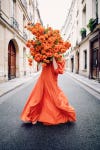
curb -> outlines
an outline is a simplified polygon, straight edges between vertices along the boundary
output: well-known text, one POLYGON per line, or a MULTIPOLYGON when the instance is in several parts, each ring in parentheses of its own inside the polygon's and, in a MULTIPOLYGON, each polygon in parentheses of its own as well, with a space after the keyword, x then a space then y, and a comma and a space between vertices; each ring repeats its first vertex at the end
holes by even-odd
POLYGON ((66 73, 68 74, 73 78, 75 79, 86 86, 90 88, 99 94, 100 94, 100 91, 97 90, 90 85, 85 82, 83 82, 83 81, 78 79, 67 72, 66 73))
POLYGON ((90 88, 99 94, 100 94, 100 92, 88 84, 83 82, 82 81, 77 79, 74 77, 75 79, 86 86, 90 88))
POLYGON ((23 85, 32 80, 32 81, 35 81, 36 77, 38 77, 39 73, 36 75, 35 74, 35 79, 33 80, 33 78, 30 79, 25 82, 21 83, 18 85, 9 90, 4 92, 5 93, 0 94, 0 98, 1 97, 10 92, 14 90, 23 85))
POLYGON ((23 83, 20 83, 22 84, 18 85, 11 89, 7 91, 2 94, 0 94, 0 98, 1 97, 10 92, 14 90, 15 89, 16 89, 26 83, 27 82, 23 83))

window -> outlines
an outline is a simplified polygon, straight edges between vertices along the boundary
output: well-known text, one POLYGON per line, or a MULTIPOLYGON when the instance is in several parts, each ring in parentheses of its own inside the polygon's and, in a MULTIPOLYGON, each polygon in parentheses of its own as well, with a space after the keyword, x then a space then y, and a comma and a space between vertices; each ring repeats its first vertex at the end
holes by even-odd
POLYGON ((26 69, 26 48, 24 46, 23 51, 23 65, 25 71, 26 69))
POLYGON ((93 49, 93 67, 97 67, 98 65, 98 49, 94 48, 96 49, 93 49))
POLYGON ((92 10, 93 14, 92 14, 94 19, 97 18, 98 18, 98 0, 92 0, 92 10))
POLYGON ((86 3, 85 5, 82 12, 82 26, 85 27, 86 25, 86 3))
POLYGON ((98 0, 96 0, 96 18, 98 18, 98 0))
POLYGON ((15 17, 16 13, 16 0, 11 0, 11 7, 10 11, 11 13, 11 17, 15 17))
POLYGON ((82 0, 82 5, 84 2, 84 0, 82 0))
POLYGON ((25 16, 23 14, 23 31, 24 29, 25 24, 26 26, 25 21, 25 16))
POLYGON ((77 18, 79 14, 79 10, 77 10, 76 16, 77 18))
POLYGON ((87 50, 85 50, 84 53, 84 69, 87 69, 87 50))

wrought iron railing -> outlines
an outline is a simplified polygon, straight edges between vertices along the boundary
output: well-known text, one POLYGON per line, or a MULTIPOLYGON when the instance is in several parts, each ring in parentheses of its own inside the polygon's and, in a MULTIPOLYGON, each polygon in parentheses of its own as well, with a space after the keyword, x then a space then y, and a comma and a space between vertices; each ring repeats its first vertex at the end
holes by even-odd
POLYGON ((97 17, 94 21, 93 26, 94 24, 94 29, 98 23, 98 19, 97 17))
POLYGON ((27 1, 25 0, 21 0, 24 7, 27 9, 27 1))
POLYGON ((28 38, 28 37, 25 31, 23 31, 23 37, 26 41, 28 38))
POLYGON ((14 17, 11 17, 11 25, 17 30, 19 30, 19 25, 17 21, 14 17))

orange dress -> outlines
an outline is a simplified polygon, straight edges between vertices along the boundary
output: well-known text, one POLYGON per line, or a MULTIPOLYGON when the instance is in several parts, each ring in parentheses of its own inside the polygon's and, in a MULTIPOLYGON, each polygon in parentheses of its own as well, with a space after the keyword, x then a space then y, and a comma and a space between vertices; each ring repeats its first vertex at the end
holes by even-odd
POLYGON ((73 122, 76 121, 76 114, 74 109, 69 103, 67 98, 64 94, 62 90, 58 87, 57 82, 57 80, 58 74, 62 74, 64 71, 65 62, 64 60, 60 62, 57 62, 58 66, 58 67, 55 71, 52 63, 47 65, 48 66, 43 67, 41 74, 34 88, 31 93, 23 110, 21 114, 21 120, 25 121, 26 122, 34 122, 38 121, 41 122, 46 125, 55 125, 61 123, 69 122, 73 122))

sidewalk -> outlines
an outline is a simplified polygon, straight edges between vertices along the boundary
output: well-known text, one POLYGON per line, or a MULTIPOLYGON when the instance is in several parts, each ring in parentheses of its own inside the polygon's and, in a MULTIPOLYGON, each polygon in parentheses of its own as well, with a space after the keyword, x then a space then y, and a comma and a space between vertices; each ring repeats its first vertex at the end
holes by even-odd
POLYGON ((98 81, 91 79, 89 79, 85 77, 78 74, 73 73, 69 72, 65 72, 73 78, 85 85, 92 89, 96 92, 100 94, 100 83, 98 83, 98 81))
POLYGON ((36 73, 35 73, 32 75, 28 77, 26 76, 20 78, 16 78, 8 81, 6 82, 0 83, 0 97, 9 92, 22 85, 31 80, 36 78, 40 73, 40 71, 36 73))
MULTIPOLYGON (((24 84, 30 80, 35 79, 37 75, 38 76, 40 74, 40 70, 39 72, 35 73, 29 77, 16 78, 3 83, 0 83, 0 97, 9 92, 20 86, 24 84)), ((78 74, 75 74, 70 72, 66 72, 66 74, 67 74, 78 81, 92 89, 96 92, 100 94, 100 83, 97 82, 97 81, 90 79, 87 78, 78 74)))

